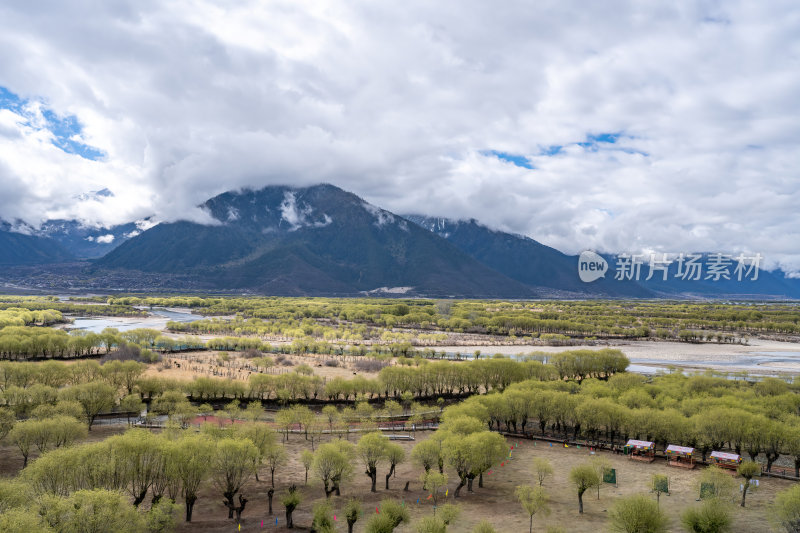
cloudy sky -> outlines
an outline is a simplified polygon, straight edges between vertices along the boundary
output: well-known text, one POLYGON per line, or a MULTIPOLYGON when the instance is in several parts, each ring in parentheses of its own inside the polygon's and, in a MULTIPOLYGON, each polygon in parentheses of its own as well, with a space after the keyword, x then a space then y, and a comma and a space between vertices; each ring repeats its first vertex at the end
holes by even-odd
POLYGON ((45 1, 5 0, 0 8, 0 217, 36 223, 47 218, 79 218, 96 223, 120 223, 152 214, 163 220, 199 216, 193 206, 220 192, 245 186, 331 182, 394 212, 476 218, 495 228, 519 232, 571 253, 588 247, 608 251, 751 251, 795 270, 800 267, 800 4, 795 0, 737 1, 435 1, 174 1, 45 1), (88 194, 107 188, 114 196, 88 194))

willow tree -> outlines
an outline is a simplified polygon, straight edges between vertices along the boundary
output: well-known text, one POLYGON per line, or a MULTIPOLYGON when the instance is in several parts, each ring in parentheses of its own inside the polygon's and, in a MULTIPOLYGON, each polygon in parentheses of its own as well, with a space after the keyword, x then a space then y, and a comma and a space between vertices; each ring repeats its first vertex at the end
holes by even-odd
POLYGON ((523 485, 516 488, 515 493, 522 507, 529 516, 529 533, 532 533, 533 519, 536 514, 541 514, 546 515, 550 513, 549 502, 549 497, 542 487, 533 487, 529 485, 523 485))
POLYGON ((583 464, 575 467, 570 471, 569 478, 577 492, 579 503, 579 513, 583 515, 583 495, 588 489, 593 488, 600 484, 601 480, 595 468, 590 464, 583 464))
POLYGON ((315 453, 312 468, 316 476, 322 481, 326 497, 334 493, 340 494, 340 484, 352 477, 353 471, 352 461, 355 454, 353 449, 353 445, 346 441, 339 440, 320 445, 315 453))
POLYGON ((199 487, 208 476, 216 454, 216 445, 212 440, 203 435, 190 435, 182 438, 170 450, 168 458, 175 468, 180 479, 186 508, 185 521, 191 522, 194 503, 197 501, 199 487))
POLYGON ((360 458, 366 469, 366 475, 371 479, 371 492, 376 492, 377 471, 377 467, 380 462, 386 459, 386 451, 389 443, 389 439, 381 433, 376 432, 366 434, 361 438, 356 446, 356 455, 360 458))
POLYGON ((228 438, 223 438, 216 443, 216 450, 212 459, 210 471, 212 480, 216 488, 222 492, 229 510, 227 518, 232 519, 235 506, 234 497, 255 472, 259 458, 259 452, 255 445, 248 439, 239 440, 228 438))

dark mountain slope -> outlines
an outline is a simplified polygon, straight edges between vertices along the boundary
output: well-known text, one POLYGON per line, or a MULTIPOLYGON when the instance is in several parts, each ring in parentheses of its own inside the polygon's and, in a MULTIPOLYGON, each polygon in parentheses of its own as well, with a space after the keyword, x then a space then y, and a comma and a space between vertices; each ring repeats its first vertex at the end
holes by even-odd
POLYGON ((577 257, 570 256, 527 237, 493 230, 473 220, 465 221, 456 221, 444 218, 413 215, 406 215, 406 218, 446 239, 467 254, 493 269, 511 278, 526 284, 556 290, 572 292, 576 295, 646 297, 653 295, 650 291, 632 282, 616 282, 609 276, 591 283, 582 283, 577 274, 577 257))
POLYGON ((210 200, 202 206, 220 223, 214 227, 185 222, 159 225, 128 241, 97 262, 99 268, 126 268, 153 272, 176 273, 190 269, 199 277, 220 288, 244 289, 273 294, 355 294, 383 288, 408 288, 405 293, 418 295, 523 298, 539 296, 538 292, 487 267, 443 239, 393 214, 369 204, 352 194, 329 184, 303 188, 276 186, 255 191, 227 192, 210 200))
POLYGON ((73 261, 74 257, 63 247, 52 239, 31 235, 26 235, 10 231, 8 225, 4 224, 0 227, 0 265, 27 265, 55 263, 73 261))

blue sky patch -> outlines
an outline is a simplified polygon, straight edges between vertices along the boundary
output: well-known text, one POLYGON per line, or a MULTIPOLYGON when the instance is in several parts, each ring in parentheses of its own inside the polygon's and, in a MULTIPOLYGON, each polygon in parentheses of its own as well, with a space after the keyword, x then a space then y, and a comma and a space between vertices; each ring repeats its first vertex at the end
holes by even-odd
POLYGON ((529 169, 533 169, 535 168, 525 156, 492 150, 483 152, 483 155, 493 156, 501 160, 511 163, 516 166, 529 169))
POLYGON ((590 151, 597 151, 599 148, 598 144, 615 144, 621 135, 621 133, 602 133, 598 134, 588 134, 586 142, 580 142, 576 144, 590 151))
MULTIPOLYGON (((53 135, 52 144, 67 153, 74 154, 89 160, 97 160, 104 156, 103 152, 82 142, 74 137, 79 137, 82 132, 82 126, 75 116, 61 116, 49 108, 42 107, 42 114, 46 124, 39 129, 48 129, 53 135)), ((28 119, 27 127, 36 127, 30 121, 33 115, 24 109, 29 100, 22 99, 16 94, 4 87, 0 86, 0 109, 8 109, 28 119)))
POLYGON ((562 145, 553 145, 546 147, 541 150, 540 155, 547 156, 553 156, 558 154, 562 151, 563 147, 562 145))

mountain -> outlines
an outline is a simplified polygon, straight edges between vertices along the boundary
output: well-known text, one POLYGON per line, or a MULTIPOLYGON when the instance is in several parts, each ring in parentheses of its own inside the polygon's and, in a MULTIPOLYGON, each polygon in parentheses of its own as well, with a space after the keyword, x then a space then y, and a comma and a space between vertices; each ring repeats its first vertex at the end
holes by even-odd
POLYGON ((566 291, 579 296, 648 297, 653 295, 652 291, 633 282, 616 282, 610 275, 591 284, 583 283, 577 275, 578 257, 568 255, 525 236, 493 230, 473 219, 461 221, 438 217, 428 217, 417 215, 403 215, 409 220, 447 240, 465 253, 491 268, 511 278, 526 284, 561 291, 566 291))
POLYGON ((57 242, 49 238, 24 234, 13 231, 9 223, 2 222, 0 226, 0 265, 6 266, 13 265, 25 265, 67 262, 76 258, 57 242))
MULTIPOLYGON (((415 215, 399 216, 370 204, 355 195, 328 184, 302 188, 278 186, 222 193, 199 206, 208 214, 209 224, 182 221, 153 225, 148 219, 111 227, 93 227, 74 220, 51 220, 34 229, 20 222, 0 224, 0 265, 9 266, 0 276, 18 285, 95 290, 134 290, 215 291, 305 296, 352 296, 368 294, 404 296, 498 298, 763 298, 800 298, 800 279, 787 277, 783 272, 758 271, 758 280, 706 280, 714 257, 704 253, 699 261, 703 274, 700 280, 682 280, 673 261, 664 280, 658 272, 649 280, 646 261, 637 279, 615 280, 618 257, 606 254, 602 256, 609 266, 605 276, 585 284, 578 275, 578 257, 563 253, 525 236, 493 230, 475 220, 460 221, 415 215), (90 262, 75 262, 75 258, 94 259, 90 262)), ((729 266, 729 274, 735 279, 735 261, 729 266)))
MULTIPOLYGON (((736 270, 738 262, 735 257, 730 259, 720 258, 724 262, 720 267, 728 278, 712 275, 716 254, 702 253, 697 261, 700 269, 700 279, 684 279, 679 274, 679 262, 675 259, 668 267, 666 281, 660 272, 655 272, 650 280, 645 279, 649 273, 649 267, 643 265, 640 284, 657 294, 708 297, 728 296, 733 297, 755 297, 764 296, 788 299, 800 298, 800 287, 794 279, 787 278, 782 271, 769 271, 759 269, 755 277, 754 272, 748 273, 746 268, 741 272, 741 281, 736 270)), ((686 271, 687 267, 683 265, 682 270, 686 271)))
POLYGON ((511 278, 527 284, 577 293, 583 296, 642 297, 688 297, 707 298, 730 297, 756 298, 763 297, 792 299, 800 298, 800 280, 786 277, 782 271, 758 270, 758 279, 752 280, 752 273, 738 280, 735 271, 737 262, 733 259, 728 266, 728 279, 706 279, 715 254, 700 254, 699 264, 702 272, 699 280, 678 277, 678 264, 675 260, 669 267, 666 281, 658 271, 649 279, 649 257, 641 267, 638 279, 615 280, 617 257, 609 254, 602 255, 610 267, 606 276, 591 283, 582 283, 577 275, 578 257, 564 254, 525 236, 493 230, 474 220, 459 221, 438 217, 428 217, 417 215, 405 215, 407 219, 446 239, 464 252, 490 267, 511 278))
POLYGON ((471 257, 446 240, 396 215, 372 205, 353 194, 331 185, 304 187, 272 186, 256 191, 227 192, 211 199, 201 206, 214 220, 214 225, 203 225, 191 222, 162 223, 123 243, 95 263, 96 269, 126 269, 174 274, 189 272, 212 287, 280 295, 317 295, 402 294, 406 295, 521 298, 541 297, 547 293, 501 274, 471 257))
POLYGON ((107 227, 96 227, 74 220, 48 220, 42 224, 38 230, 34 230, 36 235, 50 238, 58 242, 74 256, 79 258, 88 259, 99 258, 115 248, 133 236, 138 235, 147 224, 145 220, 107 227))

